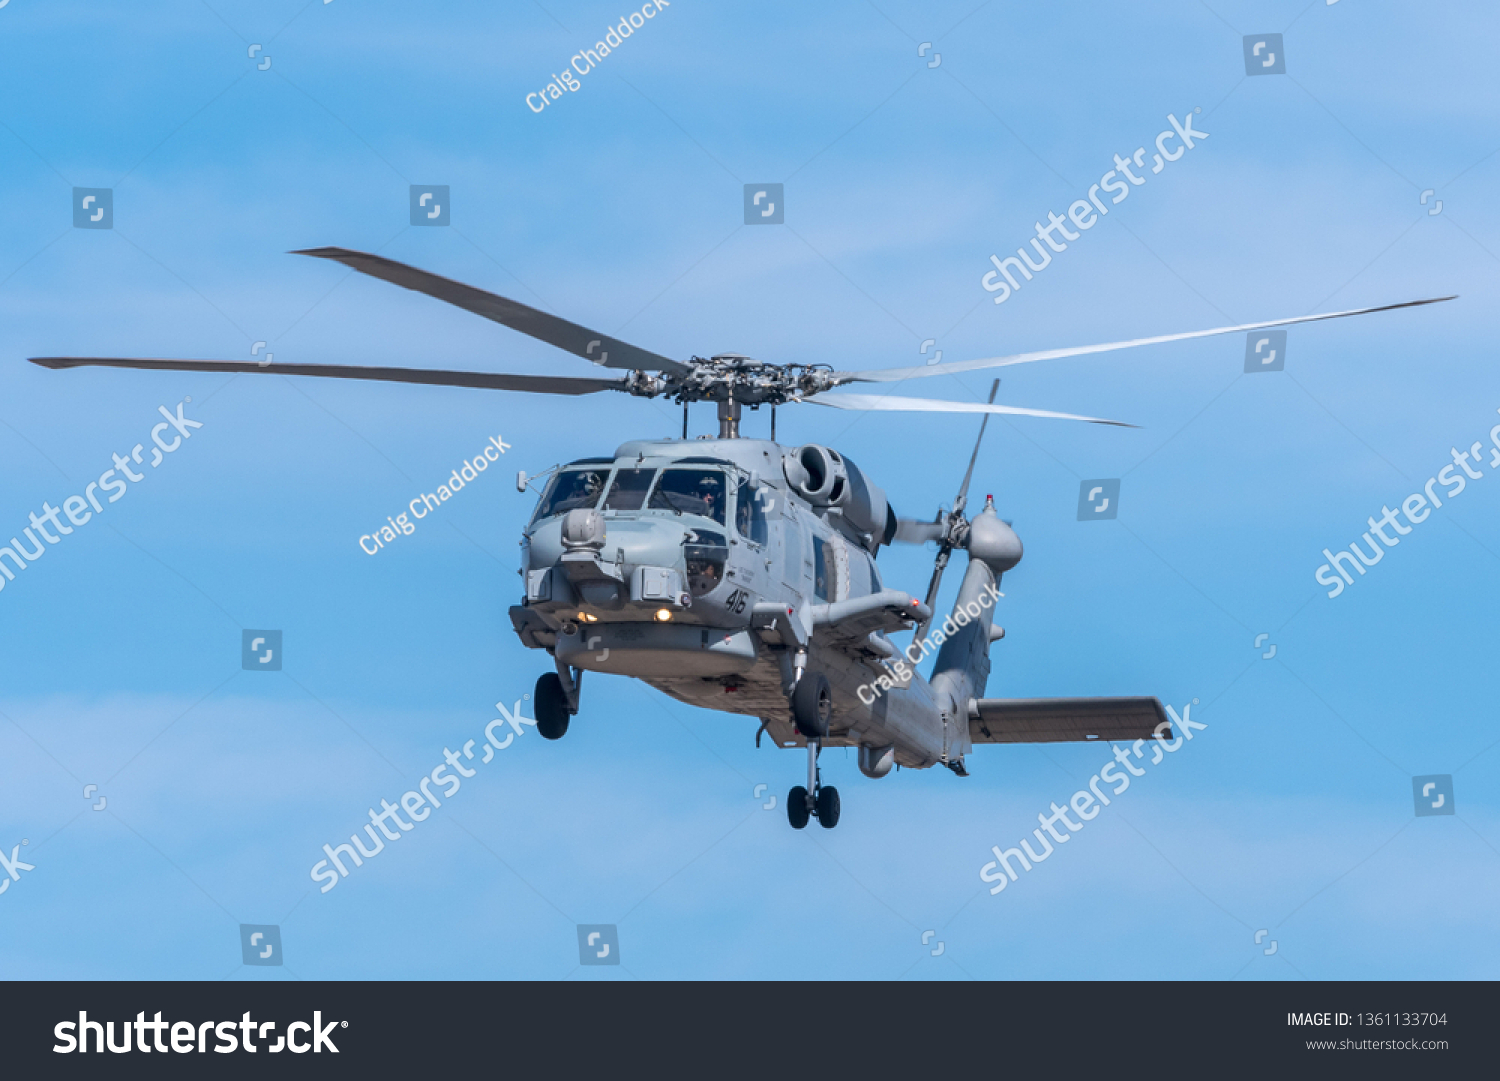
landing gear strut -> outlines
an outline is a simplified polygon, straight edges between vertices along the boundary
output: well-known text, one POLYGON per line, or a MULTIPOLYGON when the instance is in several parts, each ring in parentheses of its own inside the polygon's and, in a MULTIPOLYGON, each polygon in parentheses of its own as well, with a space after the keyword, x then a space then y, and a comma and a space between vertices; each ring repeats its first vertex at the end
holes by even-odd
POLYGON ((823 828, 832 829, 838 824, 840 813, 840 800, 837 788, 821 785, 817 759, 821 749, 821 742, 815 738, 807 741, 808 753, 808 786, 794 786, 788 793, 786 804, 789 824, 795 829, 802 829, 806 827, 811 817, 815 817, 823 828))

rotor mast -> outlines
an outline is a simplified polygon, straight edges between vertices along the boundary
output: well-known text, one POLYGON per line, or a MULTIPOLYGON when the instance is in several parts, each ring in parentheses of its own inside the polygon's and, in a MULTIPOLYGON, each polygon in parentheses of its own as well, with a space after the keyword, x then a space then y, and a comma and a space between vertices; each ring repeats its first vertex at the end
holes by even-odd
POLYGON ((718 438, 723 439, 736 439, 740 437, 739 426, 741 415, 741 404, 732 397, 719 402, 717 413, 720 427, 718 438))

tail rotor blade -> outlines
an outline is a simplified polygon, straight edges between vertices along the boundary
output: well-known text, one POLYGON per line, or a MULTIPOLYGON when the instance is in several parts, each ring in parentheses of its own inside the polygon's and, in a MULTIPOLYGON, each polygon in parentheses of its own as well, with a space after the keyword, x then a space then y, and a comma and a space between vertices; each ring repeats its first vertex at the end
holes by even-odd
MULTIPOLYGON (((955 502, 955 509, 960 511, 966 499, 966 495, 991 413, 985 413, 982 421, 980 430, 957 498, 955 502)), ((997 378, 993 380, 987 404, 993 405, 1001 380, 997 378)))
MULTIPOLYGON (((942 530, 939 541, 939 548, 926 597, 926 603, 929 613, 934 612, 943 576, 952 551, 963 539, 967 526, 963 513, 966 505, 967 493, 990 415, 986 411, 959 492, 950 511, 940 519, 942 530)), ((928 619, 918 626, 914 642, 919 642, 925 637, 932 619, 930 614, 928 619)), ((997 377, 992 384, 987 403, 992 406, 1001 382, 997 377)))
POLYGON ((898 543, 918 545, 940 540, 944 532, 944 524, 941 517, 936 521, 922 521, 902 518, 898 518, 897 530, 893 539, 898 543))

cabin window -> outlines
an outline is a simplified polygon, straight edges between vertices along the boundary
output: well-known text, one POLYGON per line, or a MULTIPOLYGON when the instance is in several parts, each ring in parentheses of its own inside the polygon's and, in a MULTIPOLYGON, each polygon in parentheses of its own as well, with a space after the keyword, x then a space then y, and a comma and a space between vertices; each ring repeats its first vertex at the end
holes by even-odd
POLYGON ((725 475, 718 470, 667 468, 662 471, 661 478, 650 498, 649 508, 706 517, 724 526, 726 520, 725 506, 727 493, 725 475))
POLYGON ((721 533, 705 530, 689 530, 684 542, 684 552, 689 589, 692 596, 702 596, 711 592, 723 582, 725 566, 728 559, 728 548, 726 538, 721 533))
POLYGON ((655 469, 619 469, 616 474, 603 503, 603 510, 634 511, 642 508, 647 492, 656 473, 655 469))
POLYGON ((754 544, 764 546, 768 542, 769 530, 765 505, 770 498, 770 490, 754 486, 747 480, 741 480, 736 495, 736 528, 740 535, 754 544))
POLYGON ((538 508, 534 521, 565 513, 573 509, 594 507, 604 489, 610 470, 605 467, 562 471, 553 478, 538 508))
POLYGON ((814 532, 813 536, 814 594, 816 599, 825 603, 829 601, 832 584, 834 579, 831 566, 832 558, 831 546, 814 532))

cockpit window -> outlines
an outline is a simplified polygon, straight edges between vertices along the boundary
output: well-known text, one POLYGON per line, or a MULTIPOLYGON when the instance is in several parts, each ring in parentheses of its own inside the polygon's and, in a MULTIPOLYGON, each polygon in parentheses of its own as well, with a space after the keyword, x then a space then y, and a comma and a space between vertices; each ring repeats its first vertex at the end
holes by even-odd
POLYGON ((741 480, 736 495, 736 529, 740 535, 756 545, 765 545, 768 541, 768 530, 766 505, 771 499, 770 490, 753 486, 749 480, 741 480))
POLYGON ((603 490, 610 471, 606 466, 602 468, 571 469, 560 472, 553 480, 538 509, 535 520, 539 520, 579 508, 593 508, 603 490))
POLYGON ((647 492, 656 473, 655 469, 621 469, 617 472, 603 504, 604 510, 632 511, 641 509, 647 492))
POLYGON ((724 474, 716 470, 668 468, 662 471, 662 476, 651 496, 649 509, 666 510, 710 518, 721 525, 725 524, 726 483, 724 474))
POLYGON ((694 596, 703 596, 713 591, 723 582, 728 554, 726 539, 722 534, 706 530, 689 530, 684 541, 684 555, 690 592, 694 596))

